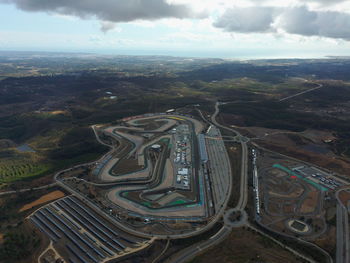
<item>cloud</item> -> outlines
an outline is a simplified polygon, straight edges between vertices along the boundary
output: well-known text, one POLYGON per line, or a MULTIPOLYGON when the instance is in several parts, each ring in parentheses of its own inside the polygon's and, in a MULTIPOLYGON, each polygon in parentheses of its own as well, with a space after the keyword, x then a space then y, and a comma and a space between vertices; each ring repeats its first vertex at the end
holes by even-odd
POLYGON ((304 6, 298 7, 294 7, 278 8, 274 7, 255 6, 255 7, 228 9, 214 24, 215 27, 221 28, 228 32, 249 33, 263 33, 268 32, 283 31, 287 33, 305 36, 315 36, 339 39, 350 40, 350 14, 332 11, 313 11, 304 6))
POLYGON ((25 11, 29 11, 33 12, 37 11, 41 11, 65 15, 76 16, 85 19, 93 17, 103 21, 118 22, 127 22, 141 19, 148 20, 154 20, 164 18, 189 18, 204 15, 202 14, 197 14, 188 6, 184 4, 172 4, 165 0, 0 0, 0 3, 15 4, 17 8, 25 11))
POLYGON ((121 28, 118 28, 116 23, 111 22, 107 21, 103 21, 101 22, 101 26, 100 28, 102 32, 107 33, 108 31, 112 31, 121 32, 121 28))
POLYGON ((301 3, 305 3, 310 2, 319 3, 327 5, 330 5, 338 3, 348 1, 346 0, 300 0, 301 3))
POLYGON ((288 10, 282 14, 279 23, 280 27, 288 33, 297 34, 305 36, 316 36, 332 38, 338 38, 348 40, 350 40, 350 14, 338 12, 330 11, 311 11, 304 7, 299 7, 288 10))
MULTIPOLYGON (((325 5, 331 5, 336 4, 347 1, 349 0, 294 0, 293 2, 301 4, 312 3, 317 3, 325 5)), ((262 3, 271 2, 271 0, 249 0, 250 2, 255 3, 262 3)), ((292 2, 291 0, 290 2, 292 2)))
POLYGON ((338 6, 330 8, 326 5, 345 3, 350 0, 284 0, 279 2, 284 4, 278 4, 276 0, 237 0, 233 2, 238 7, 227 9, 228 4, 232 5, 232 0, 184 0, 0 0, 0 3, 14 4, 18 9, 30 12, 45 12, 66 17, 86 19, 95 18, 101 21, 101 31, 106 32, 113 30, 121 30, 115 25, 120 22, 128 22, 139 23, 150 26, 154 26, 152 21, 165 18, 175 18, 168 21, 167 27, 173 27, 186 30, 191 26, 192 20, 183 20, 180 24, 179 19, 188 18, 214 18, 223 11, 212 25, 227 32, 250 33, 278 33, 283 32, 291 34, 306 36, 315 36, 346 40, 350 41, 350 14, 346 13, 338 6), (211 15, 209 16, 195 8, 199 2, 203 4, 204 9, 211 10, 211 15), (317 3, 323 7, 317 9, 313 3, 317 3), (333 9, 333 11, 325 11, 324 9, 333 9), (221 2, 222 8, 218 7, 221 2))
POLYGON ((274 18, 275 8, 271 7, 249 7, 243 8, 239 7, 239 8, 230 9, 225 12, 214 24, 215 27, 221 28, 229 32, 249 33, 264 32, 268 32, 273 30, 272 25, 274 18))

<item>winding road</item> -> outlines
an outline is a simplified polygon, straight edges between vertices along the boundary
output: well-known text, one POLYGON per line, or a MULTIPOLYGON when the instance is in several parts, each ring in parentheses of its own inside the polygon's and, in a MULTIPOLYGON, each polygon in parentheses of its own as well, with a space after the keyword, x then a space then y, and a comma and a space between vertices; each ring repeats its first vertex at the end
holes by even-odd
MULTIPOLYGON (((240 197, 234 209, 243 211, 246 208, 248 200, 248 148, 247 144, 248 140, 238 131, 220 124, 216 119, 220 111, 220 102, 216 102, 215 107, 215 111, 210 118, 210 122, 203 117, 201 111, 199 111, 203 119, 212 124, 220 128, 234 133, 241 145, 242 153, 241 159, 240 186, 240 197)), ((222 242, 230 235, 232 228, 233 227, 224 221, 224 226, 214 235, 208 239, 195 244, 185 249, 174 255, 165 262, 174 263, 187 262, 205 250, 222 242)), ((89 166, 97 161, 78 165, 71 168, 56 173, 54 177, 57 182, 52 184, 30 189, 24 189, 16 191, 2 192, 0 196, 8 194, 41 189, 51 187, 57 184, 76 195, 80 199, 87 203, 95 210, 99 212, 102 210, 80 193, 69 187, 60 180, 59 175, 63 173, 83 166, 89 166)), ((230 178, 230 189, 225 201, 217 213, 206 226, 190 233, 178 234, 171 236, 170 239, 186 238, 203 233, 213 227, 224 214, 230 197, 232 192, 232 175, 230 178)), ((143 233, 129 227, 123 224, 113 217, 104 213, 101 214, 125 231, 138 236, 153 238, 159 238, 164 239, 165 235, 159 235, 143 233)), ((263 235, 271 239, 281 246, 307 261, 314 262, 312 259, 306 257, 281 243, 262 231, 246 223, 246 226, 263 235)), ((100 158, 99 161, 104 159, 109 154, 115 150, 114 147, 105 143, 100 139, 94 126, 91 126, 94 132, 97 140, 102 144, 111 148, 110 151, 100 158)), ((287 97, 280 100, 281 101, 287 100, 314 90, 321 88, 323 84, 319 84, 319 86, 315 88, 287 97)), ((347 246, 342 245, 342 248, 345 248, 346 253, 342 253, 344 256, 341 262, 349 262, 349 245, 347 242, 347 246)), ((91 184, 100 185, 104 185, 90 182, 91 184)), ((350 232, 345 232, 345 238, 349 233, 350 232)), ((169 245, 169 240, 166 247, 166 249, 169 245)), ((160 258, 158 257, 155 261, 156 261, 160 258)))
POLYGON ((182 250, 167 260, 166 263, 181 263, 190 261, 192 259, 203 251, 215 245, 219 244, 227 238, 231 232, 231 227, 225 225, 214 235, 205 241, 195 244, 194 245, 183 250, 182 250))

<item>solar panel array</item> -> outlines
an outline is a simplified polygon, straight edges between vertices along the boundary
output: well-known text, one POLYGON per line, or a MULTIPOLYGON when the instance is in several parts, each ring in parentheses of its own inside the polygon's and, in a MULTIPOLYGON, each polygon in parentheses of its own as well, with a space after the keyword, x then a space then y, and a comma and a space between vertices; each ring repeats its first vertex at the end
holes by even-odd
POLYGON ((39 210, 31 216, 31 221, 46 235, 55 243, 63 243, 62 247, 66 248, 65 252, 68 254, 68 261, 74 263, 98 263, 108 258, 113 257, 124 250, 129 247, 136 247, 138 242, 145 241, 137 237, 132 236, 120 230, 118 230, 110 224, 102 217, 78 199, 74 197, 67 197, 49 205, 39 210))

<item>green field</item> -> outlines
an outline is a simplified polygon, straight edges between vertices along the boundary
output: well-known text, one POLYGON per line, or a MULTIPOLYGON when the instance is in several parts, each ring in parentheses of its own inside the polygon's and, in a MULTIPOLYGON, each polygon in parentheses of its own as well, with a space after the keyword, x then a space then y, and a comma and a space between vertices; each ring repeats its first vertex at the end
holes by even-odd
POLYGON ((186 200, 179 199, 174 201, 173 201, 167 204, 167 206, 182 205, 188 203, 186 200))
POLYGON ((0 160, 0 183, 7 183, 15 181, 21 179, 40 175, 46 172, 50 169, 50 165, 39 163, 41 162, 35 162, 29 159, 23 158, 5 158, 0 160))
POLYGON ((141 204, 144 206, 151 208, 152 208, 152 204, 149 202, 142 202, 141 204))

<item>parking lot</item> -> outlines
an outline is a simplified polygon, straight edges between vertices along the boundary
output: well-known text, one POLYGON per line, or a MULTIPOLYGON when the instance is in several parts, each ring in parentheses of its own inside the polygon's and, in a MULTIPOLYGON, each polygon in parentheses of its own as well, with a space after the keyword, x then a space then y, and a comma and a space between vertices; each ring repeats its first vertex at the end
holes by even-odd
POLYGON ((50 204, 44 207, 33 214, 30 219, 47 237, 53 241, 56 248, 68 262, 77 263, 83 262, 90 263, 104 262, 110 259, 116 258, 145 244, 145 239, 138 238, 124 232, 114 226, 78 199, 71 196, 50 204))
POLYGON ((312 181, 325 187, 329 189, 334 190, 342 186, 344 184, 338 180, 334 178, 329 174, 322 171, 314 167, 307 166, 303 165, 302 165, 292 168, 293 172, 294 171, 305 177, 309 178, 312 181))
POLYGON ((172 130, 175 132, 174 137, 174 146, 172 150, 174 158, 173 160, 174 174, 176 174, 176 179, 174 183, 175 187, 179 189, 191 189, 192 175, 192 165, 193 161, 191 158, 192 154, 191 143, 191 139, 192 141, 189 125, 183 124, 176 127, 177 128, 172 130))
POLYGON ((222 205, 229 190, 229 182, 231 174, 231 170, 229 158, 226 150, 224 142, 222 139, 220 131, 215 127, 213 127, 208 131, 206 140, 209 159, 208 163, 210 170, 209 174, 211 178, 212 184, 212 189, 214 200, 215 208, 217 212, 220 206, 222 205))

